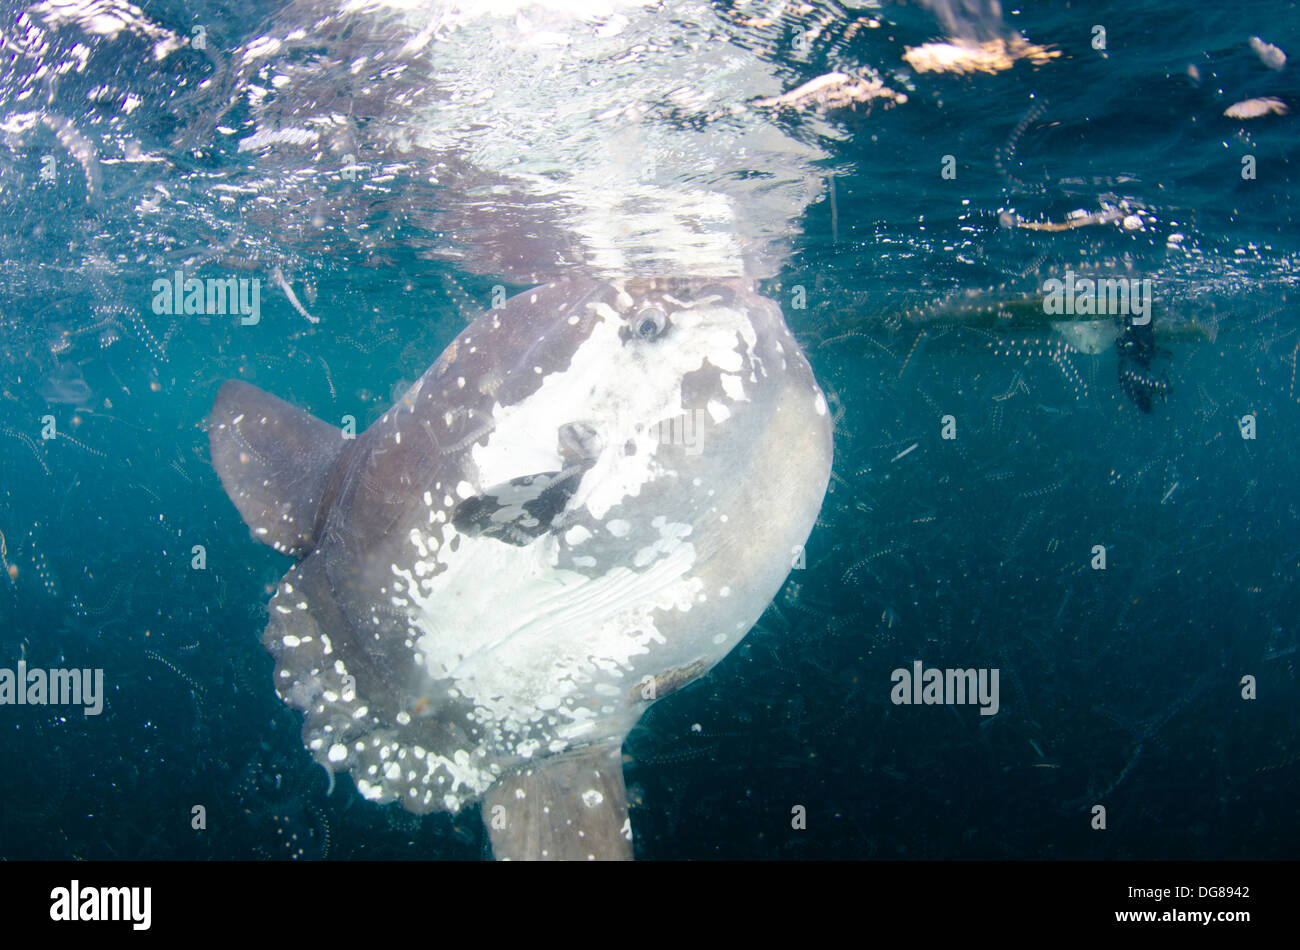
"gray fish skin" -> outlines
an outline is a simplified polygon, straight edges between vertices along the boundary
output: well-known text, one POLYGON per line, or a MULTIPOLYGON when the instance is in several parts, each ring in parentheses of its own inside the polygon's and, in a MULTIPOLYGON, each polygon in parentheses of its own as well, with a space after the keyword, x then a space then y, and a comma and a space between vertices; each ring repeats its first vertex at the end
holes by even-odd
POLYGON ((222 483, 258 539, 298 559, 273 598, 263 641, 276 659, 275 684, 284 702, 304 712, 303 743, 327 769, 349 771, 364 798, 399 802, 412 812, 459 811, 499 785, 483 812, 497 857, 625 857, 631 854, 618 747, 650 703, 705 673, 740 641, 778 590, 815 522, 832 466, 832 427, 824 398, 778 307, 745 281, 568 279, 521 294, 476 319, 393 407, 356 439, 244 383, 226 383, 209 416, 210 447, 222 483), (493 805, 504 806, 505 823, 493 828, 493 805))
POLYGON ((483 818, 495 856, 502 859, 529 860, 632 860, 632 835, 622 768, 621 740, 610 740, 506 772, 483 796, 483 818))

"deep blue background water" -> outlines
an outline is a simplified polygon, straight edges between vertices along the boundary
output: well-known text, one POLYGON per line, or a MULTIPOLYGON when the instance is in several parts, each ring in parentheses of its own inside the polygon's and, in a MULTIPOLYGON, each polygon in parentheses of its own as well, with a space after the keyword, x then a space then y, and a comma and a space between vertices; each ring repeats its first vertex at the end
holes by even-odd
MULTIPOLYGON (((907 107, 839 114, 845 137, 834 145, 835 198, 810 210, 785 273, 767 285, 807 352, 837 416, 835 477, 806 560, 744 643, 706 678, 652 708, 625 746, 639 857, 1242 858, 1295 856, 1299 845, 1300 691, 1297 326, 1297 66, 1267 70, 1246 44, 1256 34, 1300 58, 1300 12, 1291 3, 1193 4, 1030 5, 1007 21, 1064 56, 986 77, 916 76, 907 107), (996 331, 981 317, 1072 267, 1154 279, 1160 360, 1172 393, 1144 414, 1116 384, 1116 354, 1020 357, 1002 353, 1052 345, 1046 328, 996 331), (896 707, 889 702, 890 672, 920 659, 928 666, 999 667, 1002 710, 993 718, 966 707, 896 707), (1052 233, 1001 227, 999 213, 1057 221, 1076 208, 1096 210, 1107 194, 1144 210, 1143 230, 1107 226, 1052 233), (1279 96, 1292 113, 1237 123, 1221 114, 1235 100, 1279 96), (1089 47, 1094 22, 1107 26, 1106 56, 1089 47), (1089 569, 1092 545, 1107 545, 1107 571, 1089 569), (1242 440, 1237 420, 1255 413, 1259 437, 1242 440), (959 438, 939 439, 941 415, 957 417, 959 438), (1091 830, 1090 807, 1107 806, 1108 830, 1091 830), (808 830, 790 830, 792 806, 808 808, 808 830), (1241 699, 1242 676, 1258 678, 1258 699, 1241 699), (939 176, 943 155, 956 157, 956 180, 939 176), (1258 178, 1241 179, 1245 154, 1256 156, 1258 178), (807 309, 791 307, 794 286, 807 292, 807 309)), ((238 375, 326 417, 376 418, 484 304, 493 281, 425 260, 400 221, 379 253, 346 246, 267 248, 208 205, 172 206, 229 155, 187 152, 182 109, 165 107, 211 68, 199 57, 152 68, 103 54, 54 90, 49 106, 101 142, 126 133, 177 154, 173 170, 104 163, 98 195, 75 162, 61 161, 60 188, 36 187, 53 132, 8 136, 0 153, 0 370, 0 531, 17 580, 0 579, 0 665, 104 667, 109 692, 103 716, 85 720, 79 710, 0 707, 0 856, 8 858, 476 858, 486 847, 476 811, 422 818, 362 801, 344 775, 333 786, 300 745, 298 716, 276 698, 259 636, 286 559, 252 542, 209 466, 202 420, 221 381, 238 375), (158 268, 225 240, 263 279, 262 320, 252 335, 221 318, 158 318, 147 309, 158 268), (322 323, 309 326, 265 279, 267 261, 284 261, 322 323), (119 122, 102 116, 85 93, 101 85, 142 90, 146 103, 119 122), (40 418, 48 412, 72 438, 40 441, 40 418), (153 217, 138 207, 160 185, 170 195, 153 217), (192 805, 207 806, 208 830, 190 830, 192 805), (192 545, 207 547, 207 570, 190 570, 192 545)), ((883 67, 939 31, 924 8, 886 8, 884 26, 843 39, 849 14, 798 71, 816 77, 846 51, 883 67)), ((157 3, 144 11, 181 32, 197 21, 235 46, 275 9, 157 3)), ((3 105, 12 114, 24 64, 7 59, 3 105)))

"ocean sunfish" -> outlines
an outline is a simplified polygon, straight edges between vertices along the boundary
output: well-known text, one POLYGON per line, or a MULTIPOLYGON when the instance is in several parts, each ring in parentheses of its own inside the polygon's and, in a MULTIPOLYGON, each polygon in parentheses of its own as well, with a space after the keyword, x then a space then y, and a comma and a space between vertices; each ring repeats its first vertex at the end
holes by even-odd
POLYGON ((650 703, 705 673, 743 639, 781 585, 814 524, 826 490, 832 461, 832 425, 822 391, 775 303, 759 295, 750 280, 565 279, 516 296, 474 320, 394 406, 357 438, 241 381, 223 384, 208 420, 212 461, 225 489, 257 539, 296 559, 271 601, 263 641, 276 660, 274 681, 282 700, 304 713, 303 743, 326 769, 350 772, 361 795, 374 802, 398 801, 411 812, 457 811, 478 801, 497 858, 630 859, 633 845, 619 749, 650 703))

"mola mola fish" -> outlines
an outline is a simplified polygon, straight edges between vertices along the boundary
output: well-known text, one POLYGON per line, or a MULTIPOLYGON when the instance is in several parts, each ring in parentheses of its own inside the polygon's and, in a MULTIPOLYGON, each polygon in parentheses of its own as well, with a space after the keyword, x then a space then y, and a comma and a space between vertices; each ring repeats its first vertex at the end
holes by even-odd
POLYGON ((746 280, 569 278, 520 294, 475 319, 393 407, 356 438, 244 382, 223 385, 208 420, 212 461, 228 494, 257 539, 296 559, 271 601, 263 641, 276 660, 274 682, 283 701, 304 713, 303 743, 326 769, 350 772, 361 795, 374 802, 398 801, 411 812, 457 811, 478 801, 497 858, 630 859, 633 845, 619 749, 649 704, 706 673, 743 638, 781 586, 816 520, 831 470, 833 429, 824 397, 778 306, 746 280))

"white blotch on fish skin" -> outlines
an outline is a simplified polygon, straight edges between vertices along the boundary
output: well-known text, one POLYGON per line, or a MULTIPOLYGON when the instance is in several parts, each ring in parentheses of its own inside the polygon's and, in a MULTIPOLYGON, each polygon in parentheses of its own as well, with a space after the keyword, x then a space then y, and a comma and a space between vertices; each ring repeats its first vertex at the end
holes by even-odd
POLYGON ((583 525, 574 525, 566 531, 564 537, 565 543, 571 546, 576 546, 581 544, 593 537, 591 531, 583 525))
POLYGON ((593 808, 601 804, 604 800, 603 794, 598 789, 589 789, 582 793, 581 799, 586 807, 593 808))
POLYGON ((665 516, 659 516, 652 520, 652 526, 659 530, 661 538, 653 544, 639 549, 633 557, 633 566, 637 568, 643 567, 660 557, 672 552, 693 529, 691 525, 683 523, 667 523, 665 516))
POLYGON ((565 748, 580 736, 585 742, 626 731, 639 714, 639 709, 621 708, 616 715, 598 721, 580 704, 596 683, 607 683, 619 695, 617 684, 654 643, 665 643, 653 619, 656 610, 686 609, 701 583, 687 577, 695 558, 694 547, 682 540, 690 526, 663 526, 655 563, 640 573, 620 567, 593 578, 553 567, 559 539, 521 548, 484 537, 461 537, 460 550, 427 594, 416 595, 415 625, 424 632, 417 642, 431 680, 453 679, 457 688, 494 729, 540 743, 551 753, 565 748), (445 594, 483 576, 510 578, 511 598, 456 598, 445 594), (612 614, 606 605, 595 615, 604 619, 594 625, 587 619, 594 605, 628 604, 612 614), (539 558, 550 566, 544 573, 536 571, 539 558))
POLYGON ((814 402, 814 408, 819 416, 825 416, 829 410, 823 393, 819 390, 816 394, 814 402))
POLYGON ((726 373, 721 373, 720 378, 721 384, 724 392, 729 399, 733 401, 747 401, 748 397, 745 392, 742 380, 740 376, 726 373))
POLYGON ((328 751, 328 758, 330 762, 336 763, 344 761, 348 754, 345 746, 340 743, 335 743, 328 751))

